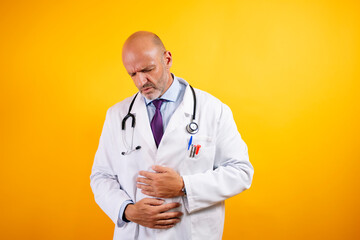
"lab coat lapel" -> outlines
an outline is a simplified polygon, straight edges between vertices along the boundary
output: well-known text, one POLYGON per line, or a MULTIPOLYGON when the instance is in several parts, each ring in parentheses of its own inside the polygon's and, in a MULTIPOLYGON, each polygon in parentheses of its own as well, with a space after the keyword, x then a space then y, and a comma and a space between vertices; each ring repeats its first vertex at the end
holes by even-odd
POLYGON ((189 85, 187 85, 182 102, 178 107, 171 118, 165 131, 162 141, 167 138, 165 137, 170 134, 180 126, 184 125, 184 122, 190 122, 193 112, 193 97, 189 85))
POLYGON ((137 136, 141 136, 140 137, 147 145, 148 149, 149 149, 155 154, 157 150, 151 129, 151 127, 149 121, 148 115, 145 103, 143 96, 139 93, 134 105, 132 112, 135 113, 136 119, 136 124, 135 129, 137 129, 137 136))

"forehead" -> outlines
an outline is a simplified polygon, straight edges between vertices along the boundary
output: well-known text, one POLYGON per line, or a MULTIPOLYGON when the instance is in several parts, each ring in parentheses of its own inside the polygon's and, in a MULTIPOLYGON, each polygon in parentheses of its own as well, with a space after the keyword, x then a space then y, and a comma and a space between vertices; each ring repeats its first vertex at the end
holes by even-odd
POLYGON ((141 70, 149 66, 158 64, 159 59, 159 55, 157 50, 155 49, 124 49, 123 51, 122 58, 124 66, 129 73, 132 72, 136 72, 141 70))

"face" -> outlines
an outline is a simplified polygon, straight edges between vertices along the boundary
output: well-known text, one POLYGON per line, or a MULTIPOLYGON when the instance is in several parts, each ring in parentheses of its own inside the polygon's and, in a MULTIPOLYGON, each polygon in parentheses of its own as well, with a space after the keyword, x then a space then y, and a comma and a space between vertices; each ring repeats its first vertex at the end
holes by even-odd
POLYGON ((131 77, 133 79, 134 83, 139 90, 141 94, 149 100, 155 99, 163 95, 164 92, 168 89, 172 82, 172 78, 170 73, 170 69, 172 62, 171 53, 167 51, 163 52, 159 52, 158 48, 146 49, 128 49, 124 48, 123 53, 123 63, 128 73, 131 77))

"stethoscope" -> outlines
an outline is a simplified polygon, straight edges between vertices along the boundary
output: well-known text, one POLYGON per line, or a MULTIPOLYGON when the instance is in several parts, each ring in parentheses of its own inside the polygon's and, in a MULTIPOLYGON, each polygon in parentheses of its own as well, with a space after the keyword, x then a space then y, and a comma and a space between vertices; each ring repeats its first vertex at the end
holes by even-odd
MULTIPOLYGON (((123 155, 128 155, 133 152, 141 149, 141 146, 136 146, 134 149, 133 145, 134 129, 136 124, 136 120, 135 115, 131 113, 132 108, 138 93, 136 93, 129 107, 127 115, 123 118, 122 123, 122 137, 124 145, 125 145, 126 151, 121 153, 123 155), (130 147, 127 143, 125 134, 125 130, 126 122, 130 117, 131 119, 132 135, 131 140, 131 144, 130 147)), ((195 134, 197 133, 199 129, 198 125, 195 121, 196 105, 196 95, 194 90, 192 86, 190 85, 189 85, 191 89, 193 96, 194 103, 193 108, 193 113, 191 122, 186 126, 186 130, 187 130, 189 134, 195 134)))

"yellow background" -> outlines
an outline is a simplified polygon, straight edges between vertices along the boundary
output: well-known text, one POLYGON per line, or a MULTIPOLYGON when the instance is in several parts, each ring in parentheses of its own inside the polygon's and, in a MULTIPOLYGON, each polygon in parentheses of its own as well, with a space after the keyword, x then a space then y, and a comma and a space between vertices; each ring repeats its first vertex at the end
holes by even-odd
POLYGON ((193 86, 209 92, 231 107, 238 127, 249 148, 250 159, 255 169, 254 181, 251 189, 226 201, 227 206, 224 239, 360 239, 360 211, 359 172, 360 168, 359 121, 360 1, 259 1, 106 1, 9 1, 0 2, 0 100, 1 104, 0 235, 0 239, 112 239, 114 225, 95 203, 89 184, 89 176, 107 108, 137 91, 121 63, 121 47, 127 36, 138 30, 149 30, 158 34, 173 55, 173 73, 188 80, 193 86))

